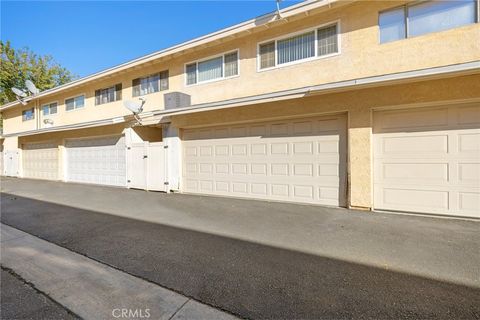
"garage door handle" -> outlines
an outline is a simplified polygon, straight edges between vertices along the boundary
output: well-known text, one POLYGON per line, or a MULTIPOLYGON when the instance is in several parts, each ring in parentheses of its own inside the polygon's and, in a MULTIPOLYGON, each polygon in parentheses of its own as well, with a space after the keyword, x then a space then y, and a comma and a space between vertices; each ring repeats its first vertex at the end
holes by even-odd
POLYGON ((144 159, 148 158, 148 156, 146 155, 144 155, 143 158, 144 159))

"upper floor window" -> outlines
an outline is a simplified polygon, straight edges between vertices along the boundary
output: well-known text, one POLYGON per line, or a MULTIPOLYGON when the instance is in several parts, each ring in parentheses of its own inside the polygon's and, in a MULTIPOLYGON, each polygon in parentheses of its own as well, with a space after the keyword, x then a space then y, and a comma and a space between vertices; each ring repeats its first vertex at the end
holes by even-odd
POLYGON ((35 117, 35 113, 34 108, 30 108, 22 111, 22 121, 24 121, 33 120, 35 117))
POLYGON ((69 98, 65 100, 66 110, 67 111, 69 111, 81 108, 85 106, 85 97, 84 95, 80 95, 80 96, 69 98))
POLYGON ((54 103, 47 104, 42 106, 42 110, 43 116, 45 116, 52 115, 57 113, 57 104, 56 102, 54 103))
POLYGON ((265 42, 259 45, 259 69, 266 69, 299 61, 307 60, 330 55, 335 54, 339 52, 339 37, 337 24, 333 24, 293 36, 265 42))
POLYGON ((477 14, 477 0, 458 0, 454 1, 428 1, 406 5, 379 13, 380 43, 384 43, 434 32, 446 30, 473 23, 475 23, 477 14))
POLYGON ((220 79, 232 77, 238 75, 238 58, 239 60, 238 51, 234 51, 223 55, 208 59, 187 64, 185 68, 186 74, 186 84, 189 85, 217 80, 220 79))
POLYGON ((135 79, 132 81, 133 91, 132 95, 135 97, 138 96, 165 90, 168 90, 169 86, 169 72, 170 71, 166 70, 155 74, 140 78, 135 79))
POLYGON ((121 83, 107 88, 101 89, 95 91, 95 105, 98 105, 115 101, 121 100, 122 96, 122 85, 121 83))

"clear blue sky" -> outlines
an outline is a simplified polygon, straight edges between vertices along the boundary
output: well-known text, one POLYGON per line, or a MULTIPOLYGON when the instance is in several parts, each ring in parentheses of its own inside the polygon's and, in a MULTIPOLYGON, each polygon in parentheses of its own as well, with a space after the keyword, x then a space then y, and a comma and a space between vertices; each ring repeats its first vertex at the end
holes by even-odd
MULTIPOLYGON (((76 74, 82 77, 144 55, 258 16, 276 10, 275 0, 249 1, 82 1, 9 1, 1 0, 1 37, 3 41, 9 40, 14 48, 28 47, 38 54, 50 54, 58 62, 76 74)), ((281 3, 281 8, 300 2, 296 0, 286 0, 281 3)))

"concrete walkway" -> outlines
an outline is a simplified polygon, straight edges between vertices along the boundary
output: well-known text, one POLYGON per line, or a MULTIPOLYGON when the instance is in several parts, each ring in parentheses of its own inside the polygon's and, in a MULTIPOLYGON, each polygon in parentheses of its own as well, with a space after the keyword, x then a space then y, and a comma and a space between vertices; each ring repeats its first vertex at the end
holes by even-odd
POLYGON ((230 315, 144 280, 137 278, 48 242, 11 227, 1 224, 1 262, 2 266, 12 269, 25 280, 31 283, 38 289, 77 315, 85 319, 118 319, 122 312, 129 315, 129 319, 145 318, 158 319, 219 319, 232 320, 237 318, 230 315))

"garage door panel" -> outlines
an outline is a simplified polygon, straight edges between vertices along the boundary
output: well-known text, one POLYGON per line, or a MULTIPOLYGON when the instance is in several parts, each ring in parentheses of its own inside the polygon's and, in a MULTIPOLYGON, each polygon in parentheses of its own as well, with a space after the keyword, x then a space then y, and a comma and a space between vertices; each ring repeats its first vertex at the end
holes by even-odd
POLYGON ((480 175, 480 122, 476 115, 480 110, 478 104, 460 107, 453 106, 416 111, 408 110, 401 110, 378 112, 374 114, 374 207, 380 209, 384 209, 480 217, 480 201, 479 197, 480 175), (421 123, 433 123, 435 127, 426 125, 415 127, 421 119, 421 123), (432 114, 432 120, 425 119, 425 114, 432 114), (446 123, 442 128, 441 123, 446 123), (414 120, 419 116, 420 120, 414 120))
POLYGON ((460 107, 455 110, 456 118, 456 120, 459 125, 478 125, 479 122, 480 124, 480 106, 476 105, 470 105, 472 106, 460 107))
POLYGON ((58 179, 58 146, 53 143, 36 143, 32 144, 23 144, 23 173, 24 177, 37 179, 56 180, 58 179))
POLYGON ((336 205, 345 204, 344 193, 339 191, 344 186, 344 181, 339 176, 347 171, 338 167, 345 166, 346 156, 339 153, 346 152, 345 118, 341 116, 321 118, 287 120, 212 128, 187 130, 183 131, 184 159, 183 171, 184 179, 184 191, 189 192, 268 199, 336 205))
POLYGON ((449 122, 449 110, 445 107, 440 108, 411 110, 407 113, 403 110, 390 111, 382 114, 377 113, 376 118, 376 125, 373 131, 386 132, 392 131, 395 132, 400 129, 406 132, 424 131, 431 128, 448 126, 449 122))
POLYGON ((67 165, 67 181, 85 183, 89 183, 118 186, 126 186, 126 155, 125 140, 123 136, 116 136, 114 137, 108 137, 72 140, 67 141, 66 146, 67 157, 66 161, 67 165))

